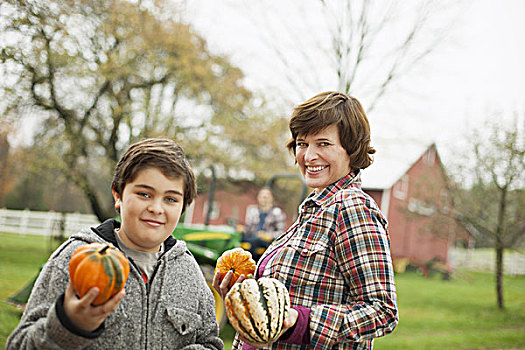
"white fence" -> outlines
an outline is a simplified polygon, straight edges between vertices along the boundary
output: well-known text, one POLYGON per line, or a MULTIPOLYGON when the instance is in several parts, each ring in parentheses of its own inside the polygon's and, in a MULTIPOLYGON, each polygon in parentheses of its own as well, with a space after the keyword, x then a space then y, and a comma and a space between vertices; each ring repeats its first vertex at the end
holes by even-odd
MULTIPOLYGON (((453 268, 461 268, 478 271, 494 271, 496 258, 494 249, 470 249, 450 248, 448 252, 448 258, 449 262, 453 268)), ((503 263, 504 273, 514 275, 525 275, 525 253, 521 252, 505 250, 504 255, 504 259, 503 263)))
MULTIPOLYGON (((95 215, 74 213, 44 212, 40 211, 18 210, 0 209, 0 232, 41 235, 46 236, 57 235, 62 232, 66 237, 85 227, 96 226, 100 223, 95 215)), ((484 249, 480 250, 472 249, 462 249, 453 247, 449 249, 448 258, 450 265, 454 268, 462 268, 481 271, 494 271, 495 263, 495 253, 493 249, 484 249)), ((504 258, 504 272, 508 274, 517 275, 525 275, 525 253, 513 251, 505 251, 504 258)))
POLYGON ((66 237, 85 227, 98 225, 100 223, 95 215, 75 213, 46 212, 40 211, 18 210, 0 209, 0 232, 42 235, 47 236, 60 234, 62 232, 66 237))

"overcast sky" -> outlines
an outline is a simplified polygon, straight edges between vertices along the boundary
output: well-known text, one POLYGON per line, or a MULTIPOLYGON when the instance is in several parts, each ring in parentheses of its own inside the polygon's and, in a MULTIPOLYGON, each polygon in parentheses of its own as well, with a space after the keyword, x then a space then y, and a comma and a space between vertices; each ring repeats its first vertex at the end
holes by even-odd
MULTIPOLYGON (((369 115, 372 131, 372 142, 379 152, 389 149, 390 144, 408 140, 420 146, 435 142, 446 166, 448 159, 452 159, 466 132, 482 124, 486 118, 510 119, 515 111, 525 114, 525 27, 523 20, 525 9, 525 0, 435 0, 440 4, 450 1, 450 11, 440 13, 441 29, 445 35, 439 47, 391 88, 386 96, 369 115)), ((272 40, 286 40, 286 32, 304 32, 313 37, 322 34, 312 29, 321 24, 318 12, 300 13, 293 3, 298 1, 302 4, 315 4, 320 0, 186 0, 184 16, 207 41, 212 51, 229 55, 233 63, 241 68, 246 74, 246 85, 272 98, 277 90, 282 95, 293 96, 292 91, 287 91, 271 48, 267 41, 269 32, 263 23, 271 22, 270 28, 276 34, 272 40), (310 27, 304 29, 305 22, 310 27)), ((329 82, 321 81, 318 86, 311 86, 307 98, 321 91, 338 89, 329 82)), ((304 101, 298 97, 278 113, 289 115, 294 105, 304 101)), ((421 4, 424 0, 403 0, 402 4, 421 4)), ((366 106, 366 96, 362 96, 358 90, 353 93, 366 106)), ((298 74, 307 75, 310 68, 297 67, 298 74)), ((288 56, 298 55, 290 45, 288 56)), ((20 133, 21 140, 26 136, 29 131, 20 133)))
MULTIPOLYGON (((525 13, 525 0, 466 0, 457 8, 450 11, 447 19, 446 38, 441 46, 397 84, 369 116, 376 142, 387 144, 395 140, 408 139, 421 143, 436 142, 444 160, 453 155, 454 143, 463 136, 466 131, 481 124, 488 117, 496 118, 496 112, 503 111, 497 118, 509 117, 514 111, 525 111, 525 25, 522 18, 525 13)), ((208 41, 211 49, 230 55, 234 63, 242 68, 247 75, 247 82, 251 87, 275 86, 282 78, 277 74, 270 58, 272 54, 267 44, 261 41, 260 28, 254 25, 254 11, 260 11, 265 1, 217 0, 187 0, 186 16, 208 41)), ((297 13, 290 12, 283 18, 282 14, 275 14, 273 28, 288 30, 294 26, 294 17, 297 13)), ((279 8, 286 13, 285 2, 279 1, 279 8)), ((318 92, 336 87, 320 86, 318 92)), ((311 18, 315 21, 315 12, 311 18)))

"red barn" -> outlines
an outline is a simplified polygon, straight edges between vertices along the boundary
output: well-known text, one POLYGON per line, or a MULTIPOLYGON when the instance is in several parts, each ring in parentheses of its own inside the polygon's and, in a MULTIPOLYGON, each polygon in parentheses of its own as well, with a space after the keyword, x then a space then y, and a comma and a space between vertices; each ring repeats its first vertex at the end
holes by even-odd
POLYGON ((435 144, 425 147, 403 147, 399 145, 392 145, 379 150, 375 156, 374 163, 362 173, 363 189, 372 196, 388 219, 392 254, 394 260, 405 258, 423 264, 427 263, 432 260, 447 262, 448 247, 455 242, 457 232, 463 232, 447 215, 450 202, 445 173, 436 148, 435 144))
POLYGON ((183 221, 184 224, 206 225, 207 218, 209 225, 218 226, 224 226, 223 229, 228 229, 227 225, 233 230, 237 224, 243 224, 246 216, 246 212, 250 206, 257 205, 256 195, 257 197, 258 187, 254 184, 250 182, 243 182, 229 183, 225 184, 221 181, 213 193, 213 206, 208 218, 209 194, 209 192, 205 192, 199 193, 195 200, 187 209, 183 221))
MULTIPOLYGON (((445 174, 435 145, 411 147, 405 147, 398 144, 378 149, 373 164, 362 172, 363 189, 372 196, 388 219, 393 260, 408 260, 421 264, 436 260, 447 263, 448 247, 455 242, 456 232, 463 232, 442 212, 447 210, 449 199, 445 174)), ((243 225, 248 207, 256 205, 257 186, 248 182, 233 183, 218 185, 214 195, 214 205, 209 220, 209 225, 230 225, 231 229, 238 223, 243 225)), ((183 223, 202 224, 206 222, 208 203, 208 192, 199 195, 187 212, 183 223)), ((287 213, 289 225, 297 213, 287 213)))

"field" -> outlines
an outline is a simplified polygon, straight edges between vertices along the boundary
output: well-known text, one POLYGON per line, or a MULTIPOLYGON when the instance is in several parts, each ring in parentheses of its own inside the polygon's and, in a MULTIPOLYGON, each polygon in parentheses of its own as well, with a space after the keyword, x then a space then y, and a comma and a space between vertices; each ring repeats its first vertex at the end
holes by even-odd
MULTIPOLYGON (((396 279, 398 292, 400 315, 400 322, 394 333, 375 341, 374 350, 407 349, 437 350, 498 349, 525 349, 525 276, 505 276, 504 284, 506 309, 497 310, 493 278, 489 273, 473 273, 464 271, 453 276, 452 280, 444 281, 437 276, 427 279, 414 272, 409 272, 397 275, 396 279)), ((4 349, 6 338, 17 324, 22 312, 4 301, 12 295, 37 274, 40 266, 47 258, 53 246, 49 239, 42 237, 0 233, 0 347, 4 349)), ((221 334, 225 342, 225 349, 230 349, 233 330, 228 325, 221 334)))

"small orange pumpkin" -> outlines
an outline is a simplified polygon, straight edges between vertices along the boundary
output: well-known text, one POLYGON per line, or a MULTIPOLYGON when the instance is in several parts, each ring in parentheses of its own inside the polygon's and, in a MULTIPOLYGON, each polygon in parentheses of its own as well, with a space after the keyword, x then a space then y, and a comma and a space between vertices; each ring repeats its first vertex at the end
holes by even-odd
POLYGON ((104 303, 123 289, 129 275, 130 269, 129 263, 127 258, 111 244, 103 243, 92 243, 80 247, 75 250, 71 258, 69 265, 69 272, 72 285, 79 297, 83 297, 91 288, 98 287, 100 292, 93 302, 93 305, 99 305, 104 303))
POLYGON ((229 284, 229 287, 233 286, 240 276, 241 275, 247 276, 255 274, 256 264, 252 257, 251 253, 241 248, 235 248, 224 252, 218 259, 216 264, 215 273, 220 272, 224 276, 228 271, 232 270, 233 274, 232 278, 229 284))

